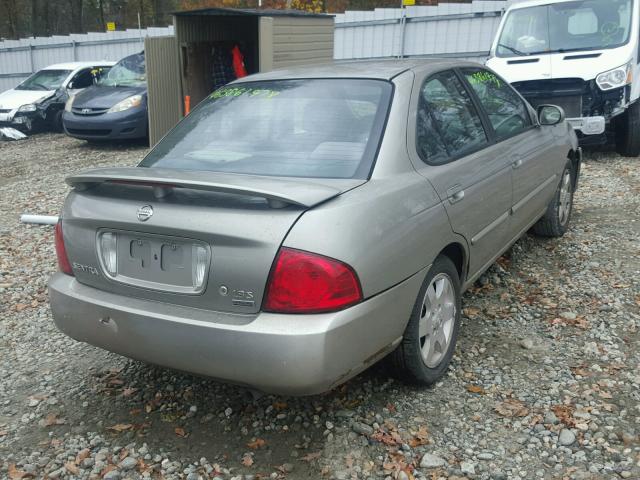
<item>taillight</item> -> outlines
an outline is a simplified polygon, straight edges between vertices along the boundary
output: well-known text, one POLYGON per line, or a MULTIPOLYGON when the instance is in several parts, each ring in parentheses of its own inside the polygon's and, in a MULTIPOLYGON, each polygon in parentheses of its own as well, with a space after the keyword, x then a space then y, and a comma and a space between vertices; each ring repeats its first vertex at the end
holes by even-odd
POLYGON ((362 300, 362 294, 360 284, 356 273, 349 265, 331 258, 303 251, 282 247, 279 252, 269 278, 263 309, 270 312, 285 313, 321 313, 339 310, 355 304, 362 300))
POLYGON ((62 228, 62 220, 59 220, 55 227, 55 246, 58 263, 60 271, 68 275, 74 275, 72 268, 67 255, 64 243, 63 233, 62 228))

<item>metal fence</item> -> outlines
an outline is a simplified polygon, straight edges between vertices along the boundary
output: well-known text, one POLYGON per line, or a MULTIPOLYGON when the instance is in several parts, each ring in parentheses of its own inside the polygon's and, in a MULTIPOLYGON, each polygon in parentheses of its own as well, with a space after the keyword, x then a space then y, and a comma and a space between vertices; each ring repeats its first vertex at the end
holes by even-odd
POLYGON ((0 43, 0 92, 13 87, 38 70, 52 64, 76 61, 92 60, 118 60, 130 54, 141 51, 143 47, 143 37, 148 36, 160 36, 173 35, 173 26, 160 28, 136 29, 102 33, 75 34, 66 36, 41 37, 16 40, 7 40, 0 43))
POLYGON ((335 23, 334 59, 339 60, 392 57, 397 56, 443 56, 463 58, 482 62, 488 55, 493 37, 497 29, 504 10, 510 2, 504 1, 476 0, 470 3, 441 3, 436 6, 421 6, 407 7, 404 14, 400 8, 381 8, 370 11, 348 11, 343 14, 336 15, 335 23))

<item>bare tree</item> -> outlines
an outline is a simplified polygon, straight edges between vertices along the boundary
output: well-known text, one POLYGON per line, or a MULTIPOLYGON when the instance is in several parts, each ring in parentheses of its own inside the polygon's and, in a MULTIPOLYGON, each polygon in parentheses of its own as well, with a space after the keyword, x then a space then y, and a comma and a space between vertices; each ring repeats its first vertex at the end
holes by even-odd
POLYGON ((103 29, 106 26, 104 12, 104 5, 103 0, 98 0, 98 6, 100 19, 100 23, 103 29))
MULTIPOLYGON (((1 16, 5 19, 7 31, 7 36, 10 38, 15 38, 18 36, 17 29, 18 29, 17 24, 18 11, 17 7, 16 0, 0 0, 0 12, 1 16)), ((2 36, 1 32, 0 36, 2 36)))
POLYGON ((153 20, 153 24, 156 26, 162 26, 164 14, 163 9, 163 0, 152 0, 153 20))
POLYGON ((69 0, 70 14, 71 22, 71 26, 70 31, 73 33, 84 33, 83 22, 83 0, 69 0))
POLYGON ((31 33, 34 38, 39 34, 38 23, 38 0, 31 0, 31 23, 30 21, 31 29, 31 33))

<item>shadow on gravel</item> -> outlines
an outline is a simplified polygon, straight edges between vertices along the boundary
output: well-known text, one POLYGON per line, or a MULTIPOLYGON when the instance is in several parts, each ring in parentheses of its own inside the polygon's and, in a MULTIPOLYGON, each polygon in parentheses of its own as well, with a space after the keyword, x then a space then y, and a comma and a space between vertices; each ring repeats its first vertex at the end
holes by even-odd
POLYGON ((389 377, 384 362, 373 366, 351 381, 326 394, 307 397, 289 397, 261 394, 243 388, 180 372, 125 359, 107 354, 118 366, 83 372, 84 382, 83 390, 93 392, 84 409, 79 399, 66 404, 65 421, 68 426, 85 424, 88 431, 98 431, 111 444, 125 445, 131 442, 146 442, 152 451, 172 450, 172 457, 205 458, 226 465, 257 466, 250 470, 252 474, 268 476, 273 471, 284 471, 295 461, 295 478, 317 478, 316 454, 329 447, 334 435, 344 433, 346 427, 337 425, 342 420, 347 426, 351 419, 355 420, 358 407, 367 405, 377 411, 391 405, 388 388, 400 386, 389 377))
POLYGON ((104 151, 110 151, 108 150, 118 151, 129 150, 139 148, 149 148, 149 143, 148 139, 134 139, 132 140, 97 140, 85 141, 79 140, 79 148, 89 150, 93 152, 97 150, 104 151))

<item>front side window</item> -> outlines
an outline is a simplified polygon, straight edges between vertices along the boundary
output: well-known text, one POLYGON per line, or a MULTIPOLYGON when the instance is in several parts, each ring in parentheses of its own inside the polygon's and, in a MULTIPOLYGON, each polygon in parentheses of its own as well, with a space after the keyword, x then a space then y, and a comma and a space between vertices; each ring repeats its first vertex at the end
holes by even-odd
POLYGON ((531 119, 526 105, 513 88, 493 73, 487 70, 478 68, 463 69, 463 74, 475 92, 489 118, 499 140, 516 135, 531 126, 531 119))
POLYGON ((416 135, 417 149, 422 159, 431 164, 441 164, 452 158, 458 157, 476 150, 486 144, 488 140, 480 118, 468 93, 454 72, 450 71, 436 74, 428 79, 421 88, 417 116, 417 130, 416 135))
POLYGON ((507 16, 495 53, 501 57, 508 57, 559 52, 615 48, 627 43, 630 37, 632 14, 632 0, 580 0, 512 10, 507 16))
POLYGON ((50 91, 59 89, 62 85, 65 79, 69 76, 72 71, 70 70, 59 70, 42 70, 33 75, 15 88, 17 90, 35 90, 50 91))
POLYGON ((376 80, 340 79, 300 79, 232 84, 217 90, 201 103, 160 142, 141 163, 141 167, 156 167, 273 176, 332 178, 368 178, 382 133, 393 90, 390 82, 376 80))
POLYGON ((88 87, 93 84, 93 78, 94 78, 92 74, 91 69, 86 69, 77 73, 71 81, 71 85, 72 89, 83 89, 88 87))

